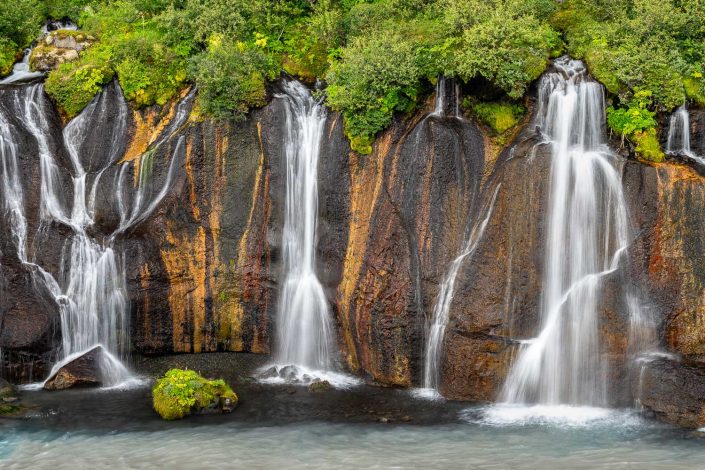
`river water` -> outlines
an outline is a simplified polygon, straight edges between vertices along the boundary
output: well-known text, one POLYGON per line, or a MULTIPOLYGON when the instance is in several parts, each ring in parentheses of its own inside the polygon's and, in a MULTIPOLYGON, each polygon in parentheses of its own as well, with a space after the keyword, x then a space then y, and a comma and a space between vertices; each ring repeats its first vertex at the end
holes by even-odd
POLYGON ((248 422, 199 425, 196 417, 185 427, 185 422, 161 430, 121 432, 34 429, 21 421, 0 430, 0 467, 7 469, 148 468, 334 469, 430 468, 527 468, 705 468, 705 440, 696 432, 680 430, 644 419, 634 412, 583 409, 576 413, 547 409, 537 419, 533 409, 528 419, 525 409, 470 408, 459 413, 460 421, 450 424, 425 426, 410 424, 303 422, 272 426, 248 422))

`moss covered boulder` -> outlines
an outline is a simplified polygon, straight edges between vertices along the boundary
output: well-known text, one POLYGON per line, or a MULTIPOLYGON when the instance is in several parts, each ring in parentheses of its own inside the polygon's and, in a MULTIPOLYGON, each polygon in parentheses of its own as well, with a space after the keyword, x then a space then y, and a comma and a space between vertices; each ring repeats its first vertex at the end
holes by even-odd
POLYGON ((212 380, 204 378, 194 371, 178 369, 171 369, 161 378, 157 380, 152 392, 154 409, 164 420, 171 420, 180 419, 192 413, 215 412, 231 412, 237 404, 238 398, 231 388, 222 379, 212 380))
POLYGON ((56 69, 60 65, 66 62, 71 62, 79 59, 79 53, 91 45, 95 40, 95 38, 79 31, 67 30, 57 30, 48 34, 33 50, 29 60, 31 70, 46 72, 56 69))

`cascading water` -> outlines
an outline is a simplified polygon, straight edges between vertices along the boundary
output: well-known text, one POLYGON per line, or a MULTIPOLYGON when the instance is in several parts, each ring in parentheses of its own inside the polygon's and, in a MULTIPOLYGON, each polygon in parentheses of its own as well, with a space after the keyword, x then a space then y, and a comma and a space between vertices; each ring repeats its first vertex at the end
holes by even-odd
MULTIPOLYGON (((164 196, 169 187, 178 153, 183 149, 183 137, 178 140, 164 186, 155 197, 144 195, 146 183, 140 180, 138 193, 129 216, 123 215, 119 229, 105 241, 96 238, 89 230, 94 222, 96 188, 104 172, 118 161, 122 151, 119 141, 126 131, 128 108, 121 94, 117 104, 106 98, 106 93, 99 94, 63 131, 63 142, 71 161, 72 205, 68 210, 62 194, 60 170, 48 140, 51 130, 48 123, 49 109, 41 83, 4 91, 13 94, 9 112, 36 139, 40 169, 40 231, 56 223, 69 227, 72 233, 66 240, 61 256, 58 279, 30 259, 27 254, 27 226, 24 196, 19 174, 17 145, 12 141, 14 129, 4 115, 0 113, 0 156, 2 160, 2 193, 5 210, 20 261, 31 269, 36 281, 41 283, 54 297, 59 308, 62 334, 61 358, 53 367, 50 377, 63 365, 97 346, 102 346, 101 372, 103 384, 109 386, 124 382, 131 377, 122 362, 127 357, 129 311, 127 296, 124 257, 114 249, 113 243, 116 235, 144 219, 164 196), (113 114, 108 155, 101 155, 84 148, 96 122, 105 122, 113 114)), ((184 108, 193 96, 192 92, 179 106, 176 117, 167 130, 169 134, 160 139, 150 151, 150 155, 184 122, 188 114, 184 108)))
POLYGON ((332 366, 332 329, 328 302, 315 272, 316 240, 318 209, 317 172, 320 145, 326 118, 326 109, 314 100, 309 91, 300 83, 293 81, 283 83, 285 94, 278 96, 284 101, 286 113, 286 130, 284 148, 286 155, 286 203, 282 242, 283 252, 283 282, 281 290, 278 311, 276 361, 280 364, 325 371, 332 366))
POLYGON ((681 155, 687 157, 700 163, 705 165, 705 158, 699 157, 691 150, 690 135, 690 122, 688 110, 684 104, 676 110, 670 117, 666 148, 666 153, 670 155, 681 155))
MULTIPOLYGON (((33 48, 26 48, 20 61, 14 64, 11 74, 0 80, 0 84, 9 84, 27 81, 44 76, 44 72, 34 72, 30 71, 29 61, 33 48)), ((64 30, 76 30, 77 26, 73 23, 69 21, 50 21, 43 27, 42 31, 45 35, 50 31, 61 29, 64 30)))
MULTIPOLYGON (((521 404, 603 406, 607 404, 606 387, 607 363, 602 359, 599 329, 598 308, 604 277, 618 270, 621 262, 626 261, 629 234, 628 221, 617 158, 606 145, 604 130, 604 101, 602 85, 590 80, 582 62, 561 58, 555 62, 556 71, 546 74, 541 80, 539 90, 539 111, 536 124, 541 128, 546 144, 550 145, 552 160, 540 332, 536 338, 524 341, 517 360, 510 371, 500 398, 506 403, 521 404)), ((631 315, 638 318, 642 314, 635 301, 631 315)), ((632 318, 635 325, 642 320, 632 318)))
POLYGON ((485 215, 483 219, 473 226, 460 255, 452 261, 442 283, 435 305, 433 314, 427 327, 427 334, 424 363, 423 391, 419 394, 433 397, 437 395, 439 380, 440 365, 443 341, 447 324, 449 320, 449 313, 455 291, 455 282, 460 269, 464 261, 474 253, 490 219, 500 187, 497 185, 487 208, 482 211, 485 215))
POLYGON ((436 94, 434 112, 430 115, 438 117, 460 117, 459 102, 459 85, 455 80, 441 75, 438 78, 436 86, 436 94))

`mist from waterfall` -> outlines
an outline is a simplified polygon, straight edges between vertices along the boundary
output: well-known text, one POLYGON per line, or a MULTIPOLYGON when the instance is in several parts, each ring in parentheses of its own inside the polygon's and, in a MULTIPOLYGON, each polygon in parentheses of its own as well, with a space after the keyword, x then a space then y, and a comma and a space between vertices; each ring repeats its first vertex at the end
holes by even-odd
POLYGON ((283 260, 283 274, 277 315, 275 360, 280 365, 293 365, 316 370, 329 370, 332 366, 332 328, 328 301, 316 273, 317 223, 318 213, 318 161, 327 113, 325 107, 316 101, 307 88, 297 81, 287 81, 282 84, 284 93, 277 96, 284 103, 286 122, 284 146, 286 171, 286 189, 284 222, 282 242, 283 260))
MULTIPOLYGON (((103 347, 101 370, 103 386, 117 385, 132 377, 123 363, 127 357, 129 344, 129 314, 124 256, 114 248, 115 234, 103 240, 90 230, 94 224, 96 192, 105 171, 111 166, 117 164, 123 150, 120 143, 127 128, 128 107, 121 93, 116 103, 107 99, 108 93, 102 92, 75 118, 63 130, 63 143, 70 159, 72 205, 67 203, 58 162, 48 139, 51 134, 48 118, 51 110, 41 83, 2 91, 12 94, 11 109, 1 111, 9 112, 36 141, 40 171, 40 233, 57 224, 70 228, 71 234, 65 238, 57 278, 39 265, 32 254, 28 254, 26 204, 18 169, 18 148, 12 137, 18 130, 9 124, 9 116, 0 115, 0 147, 3 205, 16 248, 19 261, 29 268, 35 280, 53 295, 60 312, 62 344, 58 362, 53 367, 49 378, 63 365, 97 346, 103 347), (86 161, 83 148, 97 122, 104 123, 111 117, 111 141, 106 145, 110 154, 99 156, 100 162, 86 161), (85 165, 94 166, 90 170, 85 165)), ((129 217, 124 217, 116 234, 143 219, 162 198, 171 181, 171 174, 177 155, 183 148, 183 138, 179 139, 173 156, 167 180, 161 191, 145 205, 138 196, 129 217)), ((185 122, 185 113, 177 113, 176 121, 185 122)), ((144 182, 140 181, 137 192, 141 195, 144 182)), ((120 210, 126 210, 123 203, 120 210)))
MULTIPOLYGON (((599 313, 605 277, 617 271, 627 260, 627 249, 629 242, 629 224, 622 186, 618 158, 607 146, 604 129, 604 99, 602 86, 589 78, 583 62, 562 58, 555 61, 555 71, 545 74, 539 85, 539 108, 536 122, 551 150, 551 172, 543 285, 540 316, 541 322, 538 336, 524 341, 502 391, 500 401, 519 404, 602 406, 607 405, 607 378, 609 365, 603 357, 599 313)), ((635 297, 628 300, 634 328, 650 328, 635 297)))

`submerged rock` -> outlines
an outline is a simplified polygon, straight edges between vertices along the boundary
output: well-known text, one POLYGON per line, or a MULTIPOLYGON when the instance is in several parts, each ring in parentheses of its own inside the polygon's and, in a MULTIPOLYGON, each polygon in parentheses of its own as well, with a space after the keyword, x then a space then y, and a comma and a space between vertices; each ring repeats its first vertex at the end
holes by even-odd
MULTIPOLYGON (((6 380, 0 377, 0 397, 4 402, 7 399, 16 398, 16 390, 14 386, 6 380)), ((14 401, 13 399, 9 401, 14 401)))
POLYGON ((61 390, 74 387, 83 387, 98 386, 102 385, 101 360, 102 362, 104 352, 102 347, 97 346, 84 354, 68 363, 59 369, 53 376, 48 379, 44 385, 44 389, 49 390, 61 390))
POLYGON ((324 392, 330 390, 332 387, 329 381, 316 378, 308 385, 308 390, 315 393, 324 392))

